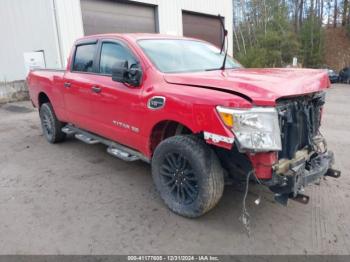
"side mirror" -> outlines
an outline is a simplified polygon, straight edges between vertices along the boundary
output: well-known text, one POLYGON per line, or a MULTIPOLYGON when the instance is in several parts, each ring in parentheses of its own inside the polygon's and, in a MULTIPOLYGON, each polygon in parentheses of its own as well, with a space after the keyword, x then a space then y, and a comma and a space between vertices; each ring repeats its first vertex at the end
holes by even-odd
POLYGON ((112 80, 116 82, 120 82, 124 83, 125 81, 126 76, 128 69, 128 61, 119 61, 113 65, 112 70, 112 80))
POLYGON ((140 85, 142 77, 142 72, 140 68, 136 64, 132 65, 131 66, 129 70, 128 62, 127 60, 125 61, 121 61, 114 64, 112 68, 112 80, 117 82, 126 83, 132 86, 136 87, 140 85))

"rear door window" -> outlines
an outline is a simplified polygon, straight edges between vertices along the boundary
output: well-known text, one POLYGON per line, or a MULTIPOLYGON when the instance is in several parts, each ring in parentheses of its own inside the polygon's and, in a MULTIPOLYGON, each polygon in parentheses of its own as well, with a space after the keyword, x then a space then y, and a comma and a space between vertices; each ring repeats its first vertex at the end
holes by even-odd
POLYGON ((84 72, 93 72, 94 60, 94 58, 96 50, 97 45, 95 44, 87 44, 83 45, 80 45, 76 47, 75 57, 74 60, 73 67, 73 71, 84 72))

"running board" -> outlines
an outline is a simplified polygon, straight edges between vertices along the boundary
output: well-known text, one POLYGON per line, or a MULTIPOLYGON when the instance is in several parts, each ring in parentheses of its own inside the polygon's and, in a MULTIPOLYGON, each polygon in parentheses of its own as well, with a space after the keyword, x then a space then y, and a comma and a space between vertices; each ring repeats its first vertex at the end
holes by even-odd
POLYGON ((130 155, 130 154, 115 147, 108 147, 107 150, 107 152, 113 156, 114 156, 120 159, 128 162, 140 160, 140 158, 134 155, 130 155))
POLYGON ((94 144, 101 143, 108 146, 107 151, 109 154, 122 160, 130 162, 131 161, 141 160, 149 163, 150 161, 146 156, 139 152, 130 148, 99 136, 86 131, 76 127, 70 124, 69 124, 64 127, 60 130, 68 135, 74 135, 74 137, 90 145, 94 144))
POLYGON ((63 132, 67 134, 68 135, 75 134, 75 131, 74 130, 70 128, 71 127, 67 125, 67 126, 64 127, 60 130, 63 132))
POLYGON ((75 134, 75 138, 76 138, 81 141, 87 144, 91 144, 90 145, 99 143, 99 141, 91 137, 84 134, 78 133, 79 134, 75 134))

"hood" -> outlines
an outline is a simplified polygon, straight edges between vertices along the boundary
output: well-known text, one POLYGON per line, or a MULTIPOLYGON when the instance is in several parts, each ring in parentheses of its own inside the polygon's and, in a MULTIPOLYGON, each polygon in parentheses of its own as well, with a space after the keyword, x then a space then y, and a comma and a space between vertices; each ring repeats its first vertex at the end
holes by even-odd
POLYGON ((276 104, 276 100, 280 98, 298 96, 312 93, 320 91, 330 87, 328 75, 326 70, 304 69, 284 69, 235 69, 211 71, 206 72, 190 73, 168 74, 164 75, 165 81, 172 84, 186 85, 204 88, 219 90, 224 92, 236 94, 249 100, 255 105, 264 106, 272 106, 276 104))

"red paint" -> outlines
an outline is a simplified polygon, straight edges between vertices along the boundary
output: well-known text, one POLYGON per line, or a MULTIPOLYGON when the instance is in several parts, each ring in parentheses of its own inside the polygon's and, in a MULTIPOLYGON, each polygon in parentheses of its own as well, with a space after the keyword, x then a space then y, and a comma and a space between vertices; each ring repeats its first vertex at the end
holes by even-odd
POLYGON ((255 175, 260 179, 271 179, 272 177, 272 167, 278 160, 278 154, 275 152, 271 152, 267 153, 263 153, 251 154, 248 155, 253 167, 255 171, 255 175))
MULTIPOLYGON (((140 39, 157 38, 177 38, 166 36, 143 34, 108 35, 90 36, 82 39, 114 39, 124 42, 139 60, 143 71, 143 77, 141 86, 136 88, 112 81, 111 77, 93 74, 69 72, 72 59, 72 54, 69 58, 66 71, 34 71, 30 73, 27 79, 31 98, 35 106, 38 106, 38 98, 41 91, 49 97, 57 116, 61 121, 73 123, 78 126, 135 149, 151 158, 152 154, 150 138, 154 127, 160 122, 168 120, 179 122, 188 128, 194 133, 199 133, 204 131, 228 137, 234 137, 231 131, 223 125, 217 114, 215 107, 218 105, 235 108, 249 108, 255 105, 264 106, 274 106, 277 99, 282 97, 297 96, 322 90, 330 86, 326 71, 322 70, 300 69, 240 69, 194 73, 172 74, 165 74, 158 71, 144 54, 136 41, 140 39), (166 106, 160 110, 148 110, 147 101, 154 96, 166 96, 166 106), (112 124, 114 120, 139 128, 138 134, 112 124), (94 93, 90 90, 93 85, 101 88, 101 93, 94 93), (64 88, 65 82, 71 82, 71 88, 64 88)), ((272 160, 271 154, 258 154, 251 158, 259 178, 268 178, 272 171, 261 164, 266 160, 270 165, 272 160)), ((217 145, 229 149, 231 144, 221 143, 217 145)))
POLYGON ((173 75, 166 75, 165 80, 170 83, 196 85, 220 88, 224 90, 236 92, 248 96, 256 106, 274 106, 277 99, 283 97, 291 97, 316 92, 328 88, 330 84, 328 76, 324 70, 306 69, 296 69, 276 68, 274 69, 239 69, 220 71, 214 71, 202 73, 183 74, 173 75))

